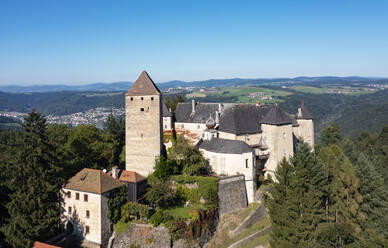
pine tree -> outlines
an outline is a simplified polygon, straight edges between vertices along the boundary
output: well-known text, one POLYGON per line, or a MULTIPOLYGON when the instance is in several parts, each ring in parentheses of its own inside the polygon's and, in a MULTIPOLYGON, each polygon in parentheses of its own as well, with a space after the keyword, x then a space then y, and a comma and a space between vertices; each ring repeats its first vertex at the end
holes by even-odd
POLYGON ((6 206, 9 216, 3 229, 6 237, 6 242, 13 247, 18 248, 30 248, 35 240, 44 240, 52 236, 57 232, 59 225, 59 216, 60 212, 59 205, 59 189, 60 179, 56 176, 60 174, 60 169, 53 153, 53 149, 49 143, 46 133, 46 120, 39 113, 32 111, 26 119, 23 125, 24 133, 21 144, 14 156, 14 160, 8 161, 7 168, 9 175, 9 180, 7 186, 11 192, 9 201, 6 206))
POLYGON ((364 229, 371 228, 382 234, 388 235, 388 217, 386 213, 388 213, 388 186, 384 183, 384 179, 381 174, 377 172, 374 164, 363 152, 358 149, 351 139, 345 139, 342 144, 343 147, 346 154, 350 159, 355 167, 357 176, 360 180, 360 186, 359 190, 363 197, 363 201, 359 209, 365 214, 366 220, 364 223, 364 229))
POLYGON ((323 194, 321 190, 324 180, 323 168, 319 164, 314 153, 311 152, 309 145, 300 142, 297 147, 294 157, 289 161, 282 161, 279 165, 275 175, 277 181, 271 191, 271 195, 267 198, 268 207, 271 218, 273 228, 271 234, 271 247, 316 247, 314 232, 324 217, 323 204, 323 194))
POLYGON ((364 217, 359 208, 362 201, 362 195, 358 192, 359 184, 359 179, 356 177, 354 167, 338 145, 333 144, 320 149, 318 157, 322 164, 325 170, 325 182, 326 186, 323 188, 324 192, 325 208, 325 224, 321 225, 317 240, 323 241, 322 245, 334 245, 340 247, 344 247, 345 245, 354 241, 361 231, 359 224, 363 221, 364 217), (336 236, 328 237, 328 232, 336 236), (325 243, 331 241, 331 243, 325 243))

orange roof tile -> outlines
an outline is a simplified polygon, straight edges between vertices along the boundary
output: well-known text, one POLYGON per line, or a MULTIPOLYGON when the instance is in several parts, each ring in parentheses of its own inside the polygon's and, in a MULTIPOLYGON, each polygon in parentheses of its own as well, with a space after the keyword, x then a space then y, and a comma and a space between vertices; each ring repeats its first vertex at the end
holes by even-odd
POLYGON ((123 183, 116 179, 104 173, 100 170, 84 168, 74 176, 70 178, 64 188, 101 194, 124 185, 123 183))
MULTIPOLYGON (((121 181, 130 182, 137 183, 135 182, 140 182, 144 180, 146 180, 146 178, 137 173, 133 171, 122 170, 117 168, 117 166, 115 166, 117 170, 118 175, 118 179, 121 181)), ((112 176, 112 170, 106 173, 109 174, 107 175, 112 176)))
POLYGON ((39 242, 35 241, 37 242, 34 242, 34 246, 31 248, 60 248, 62 247, 50 245, 43 243, 39 242))

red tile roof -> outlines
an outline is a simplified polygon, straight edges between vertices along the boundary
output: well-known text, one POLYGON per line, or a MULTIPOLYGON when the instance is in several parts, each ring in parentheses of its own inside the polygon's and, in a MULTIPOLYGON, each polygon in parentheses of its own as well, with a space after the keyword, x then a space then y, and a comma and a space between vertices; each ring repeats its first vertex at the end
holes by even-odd
POLYGON ((35 241, 37 242, 34 242, 34 244, 32 248, 60 248, 62 247, 50 245, 43 243, 39 242, 35 241))
MULTIPOLYGON (((117 166, 115 166, 116 169, 118 174, 118 178, 120 181, 129 182, 135 183, 140 182, 144 180, 146 180, 146 178, 137 173, 133 171, 122 170, 117 168, 117 166)), ((112 170, 106 173, 109 174, 107 175, 112 176, 112 170)))
POLYGON ((74 176, 70 178, 64 188, 101 194, 124 185, 123 183, 116 179, 99 170, 94 169, 84 168, 74 176))

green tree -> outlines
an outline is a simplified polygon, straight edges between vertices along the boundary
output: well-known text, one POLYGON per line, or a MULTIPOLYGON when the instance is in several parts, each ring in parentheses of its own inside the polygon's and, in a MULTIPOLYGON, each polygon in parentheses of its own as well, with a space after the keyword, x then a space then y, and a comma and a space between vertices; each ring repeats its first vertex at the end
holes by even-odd
POLYGON ((171 108, 171 111, 175 112, 177 105, 181 102, 185 102, 184 97, 183 97, 180 95, 176 95, 172 96, 169 96, 171 97, 166 96, 163 98, 165 103, 170 110, 171 108))
POLYGON ((176 161, 177 166, 182 172, 182 174, 191 176, 198 175, 208 175, 211 171, 209 166, 199 149, 191 145, 186 141, 182 138, 178 138, 174 144, 168 155, 169 159, 176 161))
POLYGON ((361 151, 356 146, 351 139, 345 139, 342 143, 345 152, 355 167, 357 176, 360 180, 360 186, 359 190, 363 197, 363 201, 359 209, 364 213, 366 220, 364 223, 364 229, 369 228, 374 229, 381 234, 388 235, 388 217, 386 214, 388 211, 388 186, 386 185, 382 176, 376 169, 372 161, 361 151))
MULTIPOLYGON (((333 144, 326 147, 322 147, 319 152, 318 158, 325 170, 325 187, 323 187, 324 192, 325 210, 325 225, 321 225, 321 231, 317 237, 326 237, 327 233, 330 232, 336 233, 335 244, 340 244, 347 245, 349 241, 353 242, 355 235, 359 236, 361 232, 361 228, 359 224, 363 222, 365 217, 359 209, 362 202, 362 195, 358 192, 359 184, 359 179, 356 177, 354 167, 338 145, 333 144), (343 236, 335 230, 339 228, 343 228, 343 236)), ((325 238, 318 240, 324 240, 325 238)), ((342 245, 337 247, 343 247, 342 245)))
POLYGON ((321 145, 326 145, 335 144, 339 142, 340 140, 340 130, 338 124, 334 123, 332 123, 332 124, 323 129, 321 134, 320 137, 320 141, 321 145))
POLYGON ((45 240, 54 235, 58 231, 59 225, 59 188, 61 181, 57 175, 60 175, 60 168, 53 151, 54 149, 49 142, 47 135, 47 128, 46 121, 43 116, 33 110, 28 116, 23 124, 24 134, 22 138, 20 146, 13 155, 14 159, 8 161, 6 166, 9 179, 7 182, 7 187, 10 191, 9 197, 10 199, 6 206, 9 216, 3 229, 8 244, 13 247, 18 248, 24 247, 31 248, 33 241, 40 240, 45 240))
POLYGON ((157 208, 167 208, 171 206, 177 205, 177 201, 176 190, 172 185, 172 181, 160 181, 156 180, 151 182, 149 187, 145 195, 145 197, 148 202, 152 207, 157 208))
POLYGON ((111 136, 114 141, 115 141, 114 145, 113 158, 113 163, 120 166, 122 168, 124 164, 121 162, 120 155, 125 144, 125 120, 122 118, 118 120, 114 117, 112 113, 108 116, 108 117, 104 124, 103 128, 106 133, 111 136))
POLYGON ((115 144, 115 140, 110 136, 99 130, 93 125, 80 125, 75 128, 72 132, 67 141, 66 146, 67 155, 70 159, 69 163, 70 165, 69 172, 72 176, 79 171, 84 168, 91 168, 100 169, 109 168, 114 165, 113 160, 113 153, 115 144))
POLYGON ((266 198, 267 204, 271 218, 273 228, 271 234, 271 247, 316 247, 315 231, 324 218, 323 203, 323 191, 321 190, 324 183, 324 172, 315 155, 307 143, 301 143, 297 145, 295 154, 289 161, 283 160, 279 165, 275 173, 276 181, 271 191, 270 196, 266 198))
POLYGON ((179 173, 180 172, 178 167, 175 161, 164 157, 165 156, 161 156, 155 159, 155 166, 153 174, 157 179, 167 180, 171 175, 175 175, 179 173))

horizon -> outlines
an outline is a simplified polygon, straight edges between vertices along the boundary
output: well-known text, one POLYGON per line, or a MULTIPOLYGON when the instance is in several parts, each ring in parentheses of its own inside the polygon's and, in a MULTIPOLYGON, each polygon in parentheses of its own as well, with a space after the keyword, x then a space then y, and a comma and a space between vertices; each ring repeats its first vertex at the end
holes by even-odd
POLYGON ((305 0, 280 2, 248 1, 231 2, 227 1, 195 2, 167 1, 128 2, 122 1, 111 3, 100 1, 57 1, 43 0, 31 2, 26 0, 19 1, 3 0, 0 4, 0 86, 18 85, 22 86, 43 85, 85 85, 94 83, 133 82, 144 68, 156 82, 181 81, 189 82, 216 79, 245 78, 249 79, 294 78, 304 74, 308 77, 357 75, 363 77, 388 78, 388 48, 388 33, 385 29, 388 25, 388 3, 383 1, 309 1, 305 0))
MULTIPOLYGON (((388 79, 388 77, 384 77, 362 76, 353 75, 345 76, 340 76, 324 75, 322 76, 307 76, 285 77, 272 77, 264 78, 266 77, 250 78, 233 77, 231 78, 212 78, 201 80, 186 81, 177 79, 162 82, 153 80, 155 84, 163 84, 178 81, 178 82, 189 83, 202 82, 216 80, 235 80, 233 79, 240 80, 267 80, 288 79, 309 78, 320 78, 324 77, 345 78, 356 78, 376 80, 383 80, 388 79)), ((130 81, 120 80, 122 81, 106 82, 100 82, 102 81, 83 83, 63 83, 31 84, 24 85, 20 84, 4 84, 4 85, 0 83, 0 87, 30 87, 51 86, 70 86, 68 87, 75 86, 73 87, 80 86, 85 86, 97 84, 106 84, 106 85, 118 83, 127 83, 132 84, 136 80, 130 81)))

